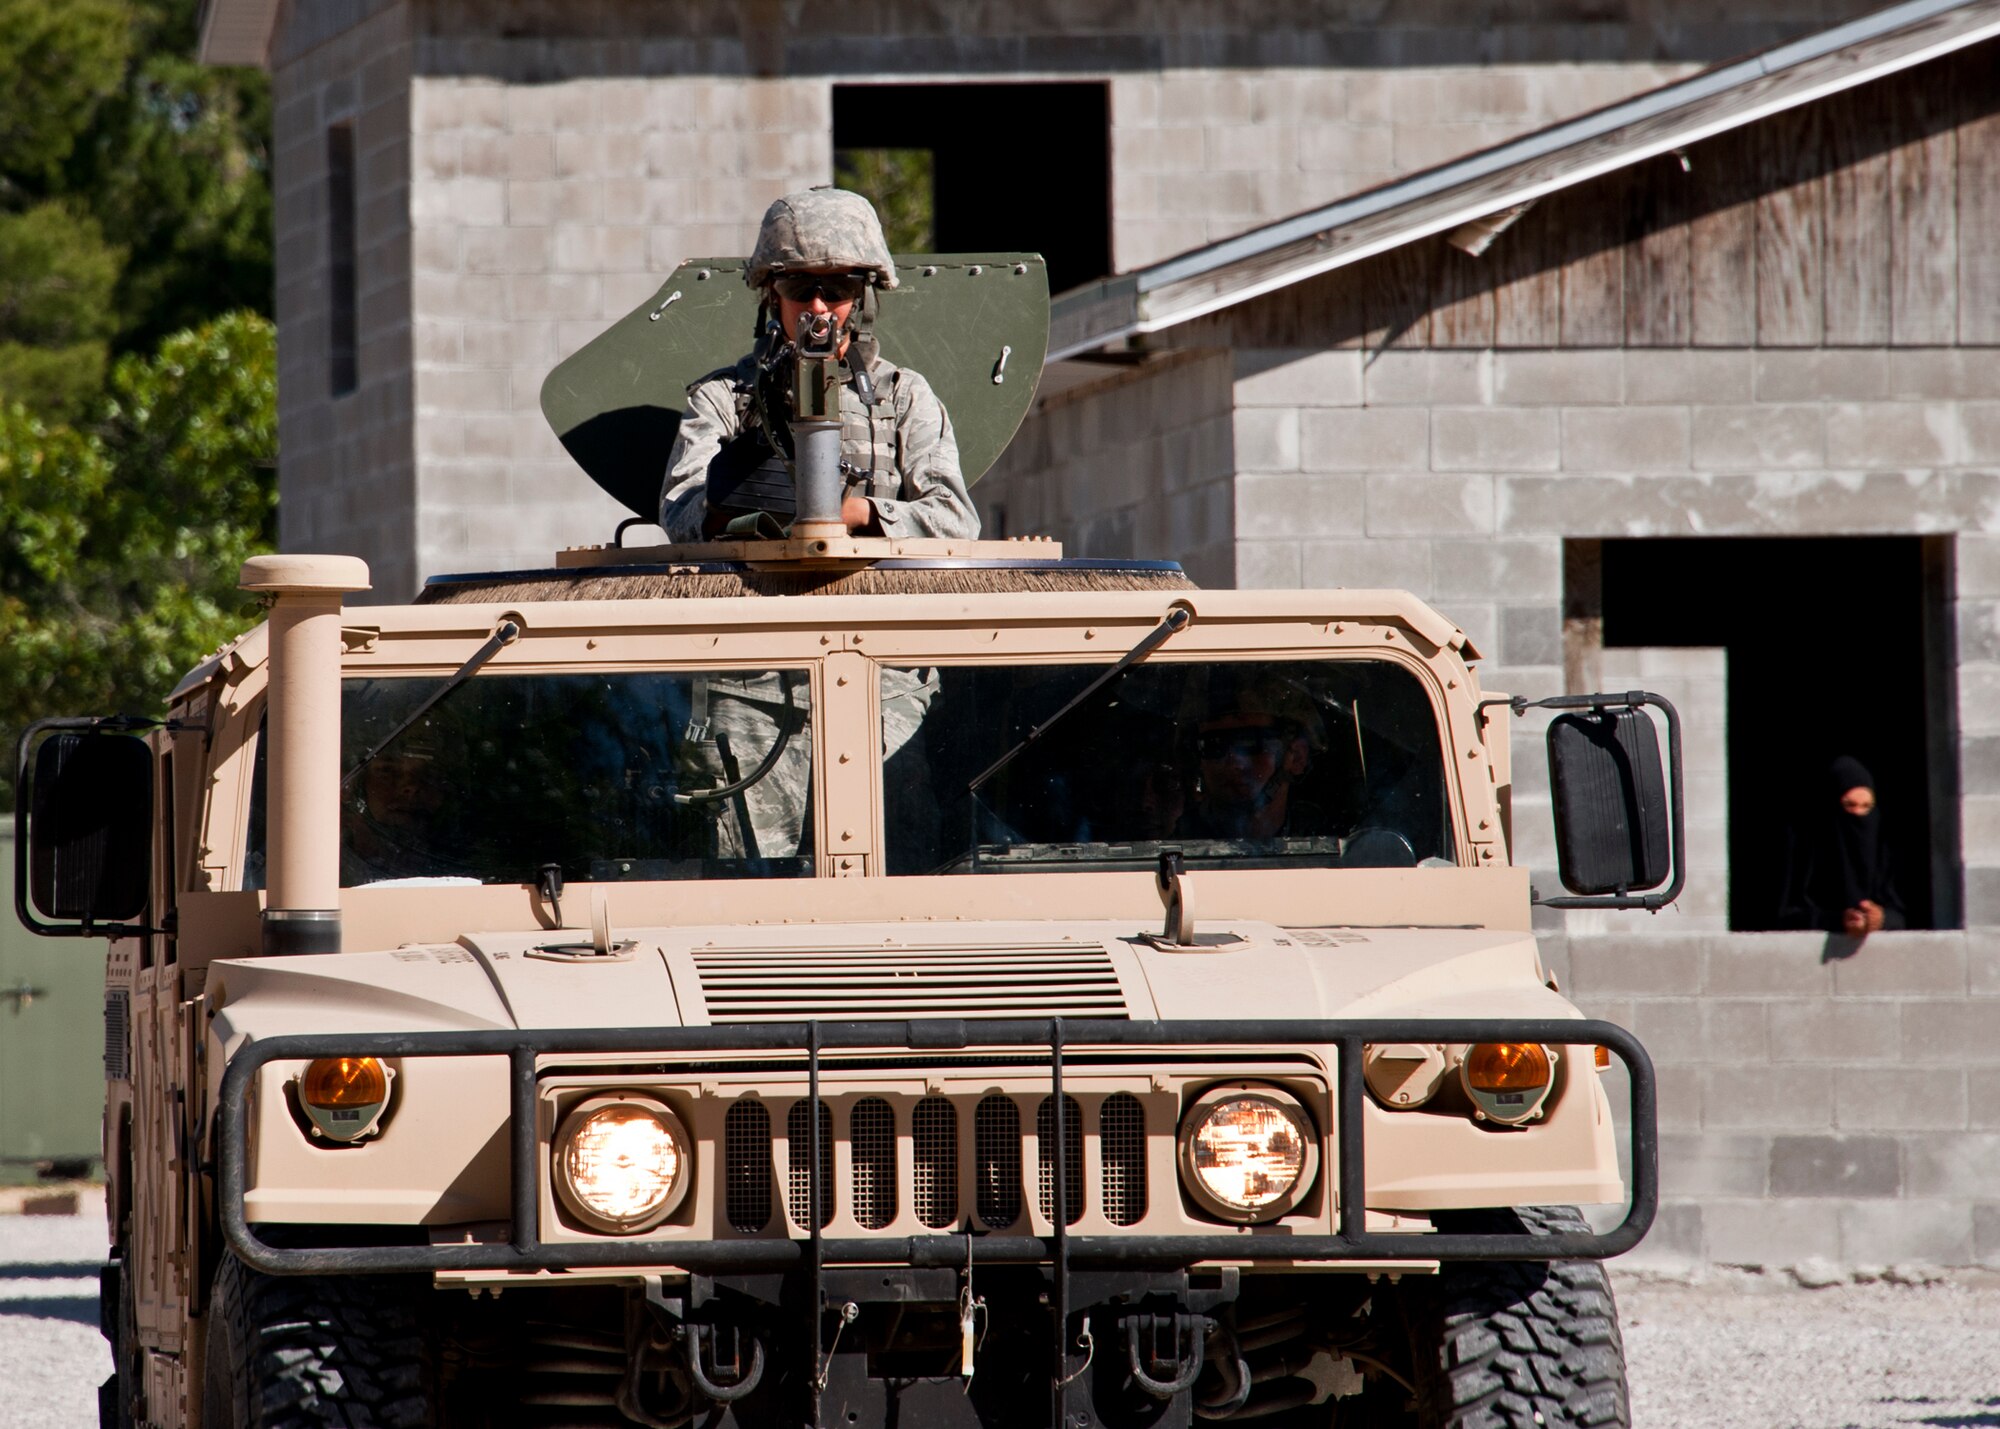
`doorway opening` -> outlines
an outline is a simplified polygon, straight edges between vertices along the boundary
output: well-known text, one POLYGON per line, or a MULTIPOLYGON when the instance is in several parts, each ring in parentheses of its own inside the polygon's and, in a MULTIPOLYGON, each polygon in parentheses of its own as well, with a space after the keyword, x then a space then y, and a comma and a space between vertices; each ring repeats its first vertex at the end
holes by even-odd
POLYGON ((883 215, 893 249, 911 252, 922 237, 933 252, 1039 251, 1046 260, 1051 292, 1058 293, 1109 274, 1111 246, 1108 88, 1104 83, 840 84, 833 90, 833 143, 838 181, 867 195, 883 215))
POLYGON ((1873 774, 1899 893, 1912 929, 1961 926, 1949 537, 1938 537, 1612 539, 1566 542, 1566 613, 1570 632, 1600 633, 1603 647, 1723 647, 1726 652, 1730 928, 1740 931, 1777 928, 1789 840, 1827 802, 1828 765, 1842 754, 1859 759, 1873 774))

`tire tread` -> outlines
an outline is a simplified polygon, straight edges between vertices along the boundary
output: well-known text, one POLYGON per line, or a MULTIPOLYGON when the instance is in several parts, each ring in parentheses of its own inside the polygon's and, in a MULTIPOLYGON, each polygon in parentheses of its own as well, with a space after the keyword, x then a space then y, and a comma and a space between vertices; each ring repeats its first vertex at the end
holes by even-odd
MULTIPOLYGON (((1418 1418, 1424 1429, 1630 1429, 1630 1414, 1623 1345, 1608 1275, 1599 1261, 1485 1263, 1445 1267, 1437 1281, 1410 1297, 1409 1312, 1417 1354, 1418 1418)), ((1545 1207, 1469 1215, 1451 1229, 1552 1234, 1588 1229, 1573 1207, 1545 1207)))
POLYGON ((430 1423, 426 1342, 408 1283, 379 1277, 271 1277, 254 1272, 230 1255, 219 1269, 210 1311, 218 1317, 210 1335, 219 1337, 228 1381, 248 1388, 249 1424, 224 1429, 426 1429, 430 1423))

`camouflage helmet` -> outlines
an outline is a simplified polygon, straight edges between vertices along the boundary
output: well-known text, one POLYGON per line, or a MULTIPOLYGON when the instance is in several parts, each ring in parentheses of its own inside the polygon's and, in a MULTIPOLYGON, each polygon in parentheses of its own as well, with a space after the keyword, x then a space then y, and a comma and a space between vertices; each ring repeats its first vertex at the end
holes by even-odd
POLYGON ((749 286, 762 289, 775 275, 796 271, 875 272, 878 288, 897 287, 896 275, 881 224, 871 204, 861 194, 824 186, 780 198, 766 210, 745 276, 749 286))
POLYGON ((1261 664, 1242 665, 1220 664, 1207 668, 1204 678, 1191 686, 1185 715, 1200 727, 1264 719, 1288 727, 1317 751, 1327 747, 1325 715, 1311 692, 1299 678, 1261 664))

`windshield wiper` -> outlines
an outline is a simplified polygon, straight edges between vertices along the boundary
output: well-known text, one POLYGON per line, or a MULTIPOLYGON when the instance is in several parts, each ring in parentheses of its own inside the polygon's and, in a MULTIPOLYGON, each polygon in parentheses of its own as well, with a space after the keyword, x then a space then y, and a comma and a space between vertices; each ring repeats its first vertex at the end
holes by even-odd
POLYGON ((400 722, 344 773, 340 786, 344 791, 382 751, 411 728, 447 696, 464 684, 502 649, 520 636, 520 628, 514 621, 502 621, 491 637, 436 691, 400 722))
POLYGON ((992 764, 968 783, 965 793, 970 796, 1097 691, 1151 654, 1170 637, 1186 627, 1194 617, 1190 606, 1176 603, 1169 611, 1163 621, 1136 644, 1120 659, 1041 724, 1033 729, 992 764))

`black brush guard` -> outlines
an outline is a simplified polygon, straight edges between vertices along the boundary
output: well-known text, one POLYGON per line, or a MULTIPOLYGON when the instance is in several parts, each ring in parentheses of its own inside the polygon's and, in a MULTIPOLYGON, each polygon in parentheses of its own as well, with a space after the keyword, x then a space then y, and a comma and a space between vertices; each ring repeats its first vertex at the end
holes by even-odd
MULTIPOLYGON (((1656 1082, 1650 1058, 1632 1034, 1609 1022, 1573 1019, 1212 1020, 1156 1022, 1047 1020, 816 1022, 698 1028, 521 1030, 286 1036, 254 1041, 231 1059, 219 1093, 219 1211, 227 1244, 247 1265, 271 1274, 345 1274, 670 1265, 703 1274, 781 1271, 856 1264, 963 1267, 973 1255, 980 1263, 1050 1264, 1054 1269, 1059 1313, 1071 1266, 1184 1268, 1198 1263, 1606 1259, 1632 1249, 1649 1229, 1658 1205, 1656 1082), (741 1052, 806 1052, 809 1100, 819 1100, 822 1051, 945 1051, 1021 1047, 1050 1052, 1054 1140, 1064 1145, 1063 1049, 1218 1046, 1330 1046, 1337 1049, 1337 1234, 1240 1233, 1197 1235, 1073 1235, 1059 1222, 1047 1237, 942 1233, 905 1237, 826 1238, 815 1223, 807 1238, 666 1241, 620 1238, 547 1244, 539 1236, 538 1209, 543 1170, 536 1129, 538 1058, 582 1054, 635 1054, 647 1060, 741 1052), (1494 1041, 1607 1047, 1624 1063, 1630 1076, 1631 1202, 1623 1221, 1609 1232, 1552 1235, 1370 1232, 1366 1229, 1362 1049, 1373 1042, 1471 1043, 1494 1041), (244 1214, 249 1094, 256 1071, 268 1063, 340 1056, 402 1057, 504 1055, 510 1059, 511 1238, 509 1242, 423 1246, 281 1247, 260 1240, 244 1214)), ((1053 1205, 1066 1206, 1067 1156, 1053 1157, 1053 1205)), ((809 1176, 819 1175, 819 1117, 811 1117, 809 1176)), ((807 1206, 817 1206, 819 1189, 809 1184, 807 1206)))

